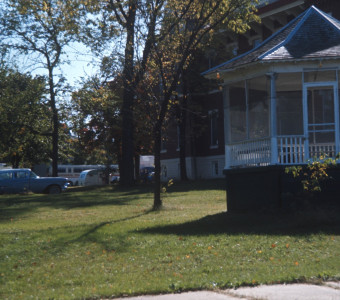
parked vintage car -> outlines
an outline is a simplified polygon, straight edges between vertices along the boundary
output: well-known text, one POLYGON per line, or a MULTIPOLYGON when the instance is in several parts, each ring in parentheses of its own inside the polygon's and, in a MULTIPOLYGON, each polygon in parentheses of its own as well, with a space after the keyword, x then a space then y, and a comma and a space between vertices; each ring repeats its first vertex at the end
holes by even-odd
POLYGON ((80 186, 89 186, 100 185, 104 185, 106 184, 105 179, 105 175, 103 170, 91 169, 89 170, 85 170, 82 172, 81 172, 79 177, 78 182, 80 186))
POLYGON ((30 191, 34 193, 41 193, 58 194, 65 190, 68 186, 67 179, 60 177, 41 177, 37 176, 34 172, 29 169, 8 169, 4 170, 0 170, 0 194, 9 193, 19 193, 26 192, 30 191))

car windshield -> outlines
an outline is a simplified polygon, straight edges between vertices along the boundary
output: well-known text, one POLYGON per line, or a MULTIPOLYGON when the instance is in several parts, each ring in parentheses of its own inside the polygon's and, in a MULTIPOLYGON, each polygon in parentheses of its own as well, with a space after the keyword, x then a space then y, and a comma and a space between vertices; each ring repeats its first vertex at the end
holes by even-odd
POLYGON ((31 171, 30 176, 30 178, 39 178, 38 174, 37 176, 33 171, 31 171))

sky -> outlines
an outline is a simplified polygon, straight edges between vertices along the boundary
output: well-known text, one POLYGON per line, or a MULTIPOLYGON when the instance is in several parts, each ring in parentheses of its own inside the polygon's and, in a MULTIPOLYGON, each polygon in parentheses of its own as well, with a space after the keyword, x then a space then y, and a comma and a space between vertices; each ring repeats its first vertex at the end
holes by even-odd
MULTIPOLYGON (((68 65, 67 63, 60 65, 60 71, 58 67, 55 70, 55 74, 62 74, 67 79, 67 83, 72 87, 76 88, 80 86, 80 82, 82 77, 86 78, 97 74, 99 69, 98 65, 99 61, 99 57, 93 57, 91 51, 83 45, 78 43, 74 43, 66 49, 67 53, 70 62, 68 65)), ((32 63, 32 58, 22 57, 17 60, 20 71, 25 72, 31 73, 33 75, 47 75, 47 70, 39 66, 35 67, 32 63)))
POLYGON ((62 65, 61 67, 63 74, 67 79, 67 82, 72 86, 78 86, 78 82, 80 81, 81 77, 86 77, 96 75, 98 72, 98 67, 95 63, 99 64, 98 59, 99 58, 93 57, 90 50, 83 45, 78 43, 74 43, 68 53, 69 58, 71 63, 62 65))

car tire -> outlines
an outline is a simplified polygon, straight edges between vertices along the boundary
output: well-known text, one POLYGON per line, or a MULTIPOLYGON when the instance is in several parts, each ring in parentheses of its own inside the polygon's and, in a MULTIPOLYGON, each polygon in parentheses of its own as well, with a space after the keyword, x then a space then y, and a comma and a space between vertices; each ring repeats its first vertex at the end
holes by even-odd
POLYGON ((61 188, 57 185, 53 185, 49 187, 48 190, 48 194, 60 194, 61 192, 61 188))

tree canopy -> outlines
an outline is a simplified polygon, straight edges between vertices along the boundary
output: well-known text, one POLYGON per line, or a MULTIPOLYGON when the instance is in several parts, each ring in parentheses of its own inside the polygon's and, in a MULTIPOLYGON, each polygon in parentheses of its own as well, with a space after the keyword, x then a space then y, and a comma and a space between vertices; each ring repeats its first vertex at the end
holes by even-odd
POLYGON ((98 153, 95 163, 107 164, 111 164, 119 160, 121 135, 120 104, 120 98, 115 95, 111 87, 114 83, 107 83, 103 82, 97 77, 93 77, 83 83, 82 87, 76 91, 72 93, 72 122, 73 126, 72 130, 75 135, 74 147, 77 153, 74 153, 75 159, 79 161, 83 164, 86 163, 93 164, 94 153, 98 153))
POLYGON ((0 75, 0 159, 11 163, 13 167, 25 166, 31 167, 35 164, 48 161, 49 155, 51 151, 50 144, 51 138, 50 133, 50 112, 48 108, 45 104, 45 80, 42 76, 34 78, 27 74, 22 74, 16 71, 7 70, 1 69, 0 75))

